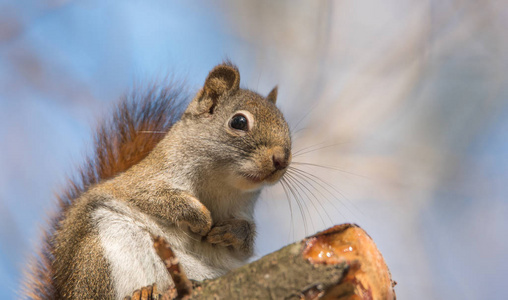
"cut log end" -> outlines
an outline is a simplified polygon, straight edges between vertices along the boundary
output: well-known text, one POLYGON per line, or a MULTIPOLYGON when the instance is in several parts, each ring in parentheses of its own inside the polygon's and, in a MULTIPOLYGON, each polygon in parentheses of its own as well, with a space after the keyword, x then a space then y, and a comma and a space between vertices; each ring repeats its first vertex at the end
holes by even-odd
POLYGON ((334 286, 330 287, 320 299, 395 299, 396 297, 393 288, 396 282, 392 281, 390 272, 381 254, 373 241, 367 233, 357 225, 351 224, 341 224, 333 227, 308 238, 304 240, 305 245, 303 256, 313 264, 334 264, 345 262, 349 267, 344 277, 334 286))

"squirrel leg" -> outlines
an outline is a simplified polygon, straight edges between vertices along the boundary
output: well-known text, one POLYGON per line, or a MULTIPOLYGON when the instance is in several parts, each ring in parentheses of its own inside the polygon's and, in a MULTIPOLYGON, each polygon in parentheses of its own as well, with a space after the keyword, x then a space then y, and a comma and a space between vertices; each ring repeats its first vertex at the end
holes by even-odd
POLYGON ((230 219, 216 223, 206 237, 206 241, 212 244, 215 244, 226 247, 230 246, 246 255, 251 255, 253 251, 253 245, 255 234, 255 227, 254 223, 240 219, 230 219))
POLYGON ((114 292, 110 275, 110 267, 107 260, 104 256, 103 252, 99 245, 100 243, 99 238, 93 234, 88 234, 83 238, 70 261, 65 261, 63 266, 59 261, 56 267, 61 271, 57 274, 70 274, 64 278, 64 276, 57 278, 57 283, 61 290, 61 293, 72 299, 97 299, 101 298, 114 299, 114 292), (72 272, 66 272, 62 270, 72 270, 72 272))
POLYGON ((182 228, 188 229, 197 234, 204 236, 210 231, 212 224, 211 212, 195 197, 185 191, 176 189, 167 189, 154 194, 150 193, 141 195, 136 200, 132 200, 136 206, 144 212, 162 219, 167 220, 182 228))

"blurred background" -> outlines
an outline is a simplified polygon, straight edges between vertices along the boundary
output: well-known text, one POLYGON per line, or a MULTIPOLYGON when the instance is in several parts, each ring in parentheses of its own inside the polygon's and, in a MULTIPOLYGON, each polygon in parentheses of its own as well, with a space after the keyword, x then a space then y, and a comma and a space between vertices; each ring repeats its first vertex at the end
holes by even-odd
POLYGON ((430 0, 272 1, 74 1, 68 0, 0 1, 0 289, 5 298, 15 297, 26 260, 37 246, 41 226, 54 207, 54 195, 90 151, 92 130, 96 120, 106 115, 116 100, 135 85, 164 79, 169 73, 185 80, 192 92, 198 91, 211 67, 229 57, 241 70, 242 85, 266 95, 275 85, 279 85, 278 104, 293 129, 295 171, 291 180, 295 194, 286 196, 280 184, 266 190, 255 212, 258 224, 257 258, 333 224, 355 222, 364 228, 376 242, 398 284, 395 289, 399 299, 502 299, 508 274, 508 35, 508 5, 503 1, 430 0))

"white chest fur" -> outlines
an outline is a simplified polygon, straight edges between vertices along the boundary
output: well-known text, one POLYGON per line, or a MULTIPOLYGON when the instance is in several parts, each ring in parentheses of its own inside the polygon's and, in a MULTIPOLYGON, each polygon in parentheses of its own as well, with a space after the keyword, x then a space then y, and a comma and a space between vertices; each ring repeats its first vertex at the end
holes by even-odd
POLYGON ((109 201, 93 213, 94 224, 96 224, 104 254, 110 265, 111 275, 117 299, 122 299, 141 287, 156 283, 161 291, 170 287, 171 280, 162 262, 154 250, 151 235, 162 236, 169 242, 183 267, 189 278, 199 280, 216 277, 224 274, 230 270, 241 265, 242 261, 232 256, 227 249, 201 242, 199 237, 175 227, 163 227, 158 224, 150 217, 119 201, 109 201))

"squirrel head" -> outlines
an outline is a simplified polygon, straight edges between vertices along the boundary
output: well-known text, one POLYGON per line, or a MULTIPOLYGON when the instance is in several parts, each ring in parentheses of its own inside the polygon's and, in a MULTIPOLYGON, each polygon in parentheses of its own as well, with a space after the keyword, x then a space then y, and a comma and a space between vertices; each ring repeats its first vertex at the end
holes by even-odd
POLYGON ((187 141, 194 140, 187 145, 198 145, 193 141, 200 140, 199 149, 192 149, 205 159, 204 164, 213 164, 214 176, 220 176, 235 188, 246 191, 259 189, 266 184, 274 184, 283 176, 291 161, 291 139, 288 126, 282 114, 275 105, 277 97, 277 86, 272 90, 266 98, 252 91, 240 88, 240 75, 237 68, 228 62, 215 67, 209 74, 203 87, 189 105, 182 117, 187 141))

